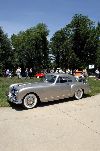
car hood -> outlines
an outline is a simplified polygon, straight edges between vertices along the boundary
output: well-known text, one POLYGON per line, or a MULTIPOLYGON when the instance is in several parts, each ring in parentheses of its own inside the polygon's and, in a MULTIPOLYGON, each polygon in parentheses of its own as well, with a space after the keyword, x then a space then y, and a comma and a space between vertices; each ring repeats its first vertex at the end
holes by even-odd
POLYGON ((12 88, 12 87, 18 90, 25 88, 26 88, 30 87, 31 89, 31 87, 34 88, 48 87, 51 85, 52 85, 52 83, 44 82, 37 82, 33 83, 19 83, 13 84, 9 87, 12 88))

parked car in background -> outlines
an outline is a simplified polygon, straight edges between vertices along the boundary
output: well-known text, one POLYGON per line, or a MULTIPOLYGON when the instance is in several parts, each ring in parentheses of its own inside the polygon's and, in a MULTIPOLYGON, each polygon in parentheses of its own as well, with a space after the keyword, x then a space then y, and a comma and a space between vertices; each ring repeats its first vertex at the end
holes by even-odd
POLYGON ((30 83, 18 83, 10 85, 9 89, 9 93, 8 97, 10 102, 12 102, 16 104, 22 104, 24 107, 25 108, 29 109, 34 108, 37 104, 39 102, 45 102, 57 100, 71 97, 75 97, 76 99, 80 99, 82 98, 84 94, 89 93, 90 89, 88 84, 83 82, 84 81, 78 82, 74 76, 67 74, 53 73, 49 73, 51 74, 46 74, 42 82, 30 83))
POLYGON ((75 69, 74 76, 77 78, 81 77, 81 76, 83 72, 82 71, 77 69, 76 71, 75 69))
POLYGON ((38 73, 34 76, 37 78, 42 78, 46 75, 43 73, 38 73))

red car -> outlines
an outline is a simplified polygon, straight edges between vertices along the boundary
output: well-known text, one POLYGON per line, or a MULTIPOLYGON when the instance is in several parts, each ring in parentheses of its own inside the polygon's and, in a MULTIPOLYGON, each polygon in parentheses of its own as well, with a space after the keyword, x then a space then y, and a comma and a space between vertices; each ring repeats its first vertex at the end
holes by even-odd
POLYGON ((43 73, 38 73, 34 76, 38 78, 42 78, 46 75, 43 73))

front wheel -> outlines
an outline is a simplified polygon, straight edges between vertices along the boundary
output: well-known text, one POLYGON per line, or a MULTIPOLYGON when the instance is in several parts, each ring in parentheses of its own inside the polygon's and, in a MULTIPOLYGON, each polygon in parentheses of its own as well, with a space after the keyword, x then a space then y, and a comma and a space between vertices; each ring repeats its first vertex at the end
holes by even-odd
POLYGON ((78 89, 76 90, 74 95, 75 99, 79 100, 80 99, 83 97, 83 90, 82 89, 78 89))
POLYGON ((35 107, 37 105, 38 99, 36 95, 31 93, 29 94, 27 94, 23 99, 23 107, 27 109, 31 109, 35 107))

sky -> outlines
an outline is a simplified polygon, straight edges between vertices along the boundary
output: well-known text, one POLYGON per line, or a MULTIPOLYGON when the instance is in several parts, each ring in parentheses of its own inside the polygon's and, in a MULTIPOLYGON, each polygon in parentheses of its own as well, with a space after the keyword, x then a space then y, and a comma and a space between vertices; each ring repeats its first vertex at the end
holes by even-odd
POLYGON ((27 29, 35 26, 39 23, 44 23, 47 25, 49 32, 50 30, 49 37, 50 38, 51 38, 55 32, 59 30, 64 27, 71 22, 72 18, 75 14, 81 14, 87 16, 93 21, 96 23, 99 21, 100 21, 100 0, 0 0, 0 25, 3 29, 4 32, 8 34, 9 38, 14 32, 14 34, 18 34, 21 31, 27 30, 27 29))

